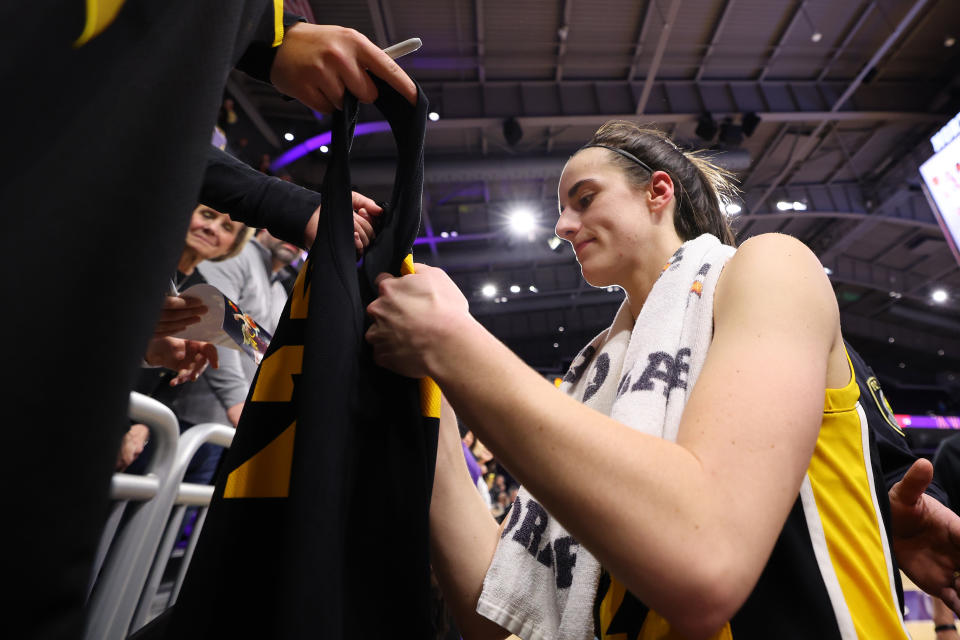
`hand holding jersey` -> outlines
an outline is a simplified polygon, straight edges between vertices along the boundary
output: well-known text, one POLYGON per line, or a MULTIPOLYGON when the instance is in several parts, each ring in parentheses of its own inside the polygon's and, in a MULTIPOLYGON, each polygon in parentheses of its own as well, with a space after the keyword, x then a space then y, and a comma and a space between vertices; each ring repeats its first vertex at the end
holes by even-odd
MULTIPOLYGON (((367 246, 371 243, 375 235, 373 227, 373 219, 381 214, 382 208, 374 201, 368 197, 352 191, 352 198, 354 229, 354 244, 359 257, 367 246)), ((311 247, 314 242, 317 232, 319 217, 322 208, 321 204, 312 214, 304 230, 304 246, 311 247)))
POLYGON ((366 339, 374 348, 374 358, 376 363, 409 377, 420 378, 428 376, 429 364, 434 354, 443 353, 445 336, 464 323, 476 322, 469 314, 467 300, 446 273, 440 269, 417 263, 413 274, 396 277, 382 272, 376 279, 380 296, 366 308, 373 321, 366 334, 366 339))
POLYGON ((288 27, 273 64, 270 77, 272 84, 282 92, 296 98, 311 108, 324 113, 342 109, 344 90, 348 90, 363 103, 372 103, 377 97, 378 93, 367 71, 380 78, 395 89, 412 104, 416 104, 417 90, 413 82, 394 60, 357 31, 339 26, 298 23, 288 27))

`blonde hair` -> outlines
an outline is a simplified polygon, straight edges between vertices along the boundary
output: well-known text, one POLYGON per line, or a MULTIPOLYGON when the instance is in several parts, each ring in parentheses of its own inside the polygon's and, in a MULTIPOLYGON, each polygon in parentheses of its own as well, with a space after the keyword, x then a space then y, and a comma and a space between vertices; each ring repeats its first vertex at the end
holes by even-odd
POLYGON ((219 262, 235 257, 239 255, 251 237, 254 235, 255 229, 237 221, 232 221, 240 227, 235 239, 227 253, 219 257, 210 259, 210 261, 219 262))

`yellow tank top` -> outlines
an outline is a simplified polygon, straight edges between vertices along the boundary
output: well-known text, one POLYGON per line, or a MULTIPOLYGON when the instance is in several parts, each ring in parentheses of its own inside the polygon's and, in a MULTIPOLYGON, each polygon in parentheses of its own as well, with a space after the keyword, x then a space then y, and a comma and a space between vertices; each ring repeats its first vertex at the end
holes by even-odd
MULTIPOLYGON (((867 419, 859 403, 860 391, 848 356, 851 373, 849 384, 839 389, 826 388, 821 428, 801 490, 762 575, 746 603, 731 620, 713 636, 712 640, 740 640, 758 638, 837 640, 908 640, 900 612, 894 579, 894 568, 876 493, 883 489, 883 478, 874 478, 867 419)), ((629 593, 617 579, 604 571, 594 606, 595 633, 602 640, 682 640, 668 622, 629 593)))

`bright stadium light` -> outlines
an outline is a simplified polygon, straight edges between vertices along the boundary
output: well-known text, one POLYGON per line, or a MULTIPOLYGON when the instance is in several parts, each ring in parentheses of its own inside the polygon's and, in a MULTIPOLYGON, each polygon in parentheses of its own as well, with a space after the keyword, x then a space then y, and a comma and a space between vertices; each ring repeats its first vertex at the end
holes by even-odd
POLYGON ((530 209, 524 207, 520 207, 511 211, 508 215, 509 224, 512 231, 519 235, 525 235, 530 233, 535 229, 536 223, 536 219, 533 213, 530 209))
POLYGON ((481 289, 482 295, 486 297, 491 298, 497 293, 497 287, 491 283, 486 283, 481 289))
POLYGON ((738 204, 734 203, 727 203, 725 206, 725 210, 728 215, 737 215, 742 211, 742 207, 738 204))
POLYGON ((936 303, 943 303, 947 301, 949 297, 947 291, 943 289, 936 289, 931 294, 931 299, 936 303))

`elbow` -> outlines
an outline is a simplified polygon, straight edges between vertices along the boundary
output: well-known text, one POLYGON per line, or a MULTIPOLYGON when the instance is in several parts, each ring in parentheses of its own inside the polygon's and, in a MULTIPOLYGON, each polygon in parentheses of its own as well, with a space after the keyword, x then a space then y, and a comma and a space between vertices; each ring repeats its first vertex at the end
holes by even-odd
POLYGON ((681 636, 689 640, 706 640, 715 636, 734 615, 738 607, 729 604, 729 599, 721 595, 711 593, 692 600, 691 604, 684 611, 670 620, 671 626, 677 630, 681 636))
POLYGON ((688 580, 677 592, 670 611, 663 615, 681 636, 689 640, 706 640, 712 637, 726 625, 741 607, 749 594, 754 582, 747 579, 731 554, 716 554, 712 557, 701 556, 693 561, 700 563, 697 568, 689 571, 688 580))

